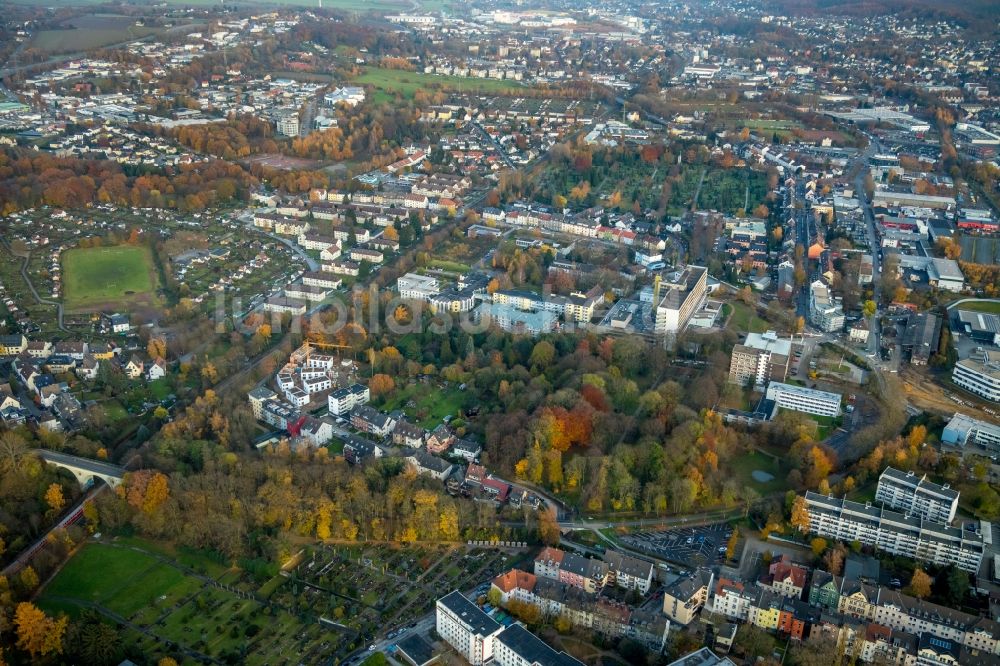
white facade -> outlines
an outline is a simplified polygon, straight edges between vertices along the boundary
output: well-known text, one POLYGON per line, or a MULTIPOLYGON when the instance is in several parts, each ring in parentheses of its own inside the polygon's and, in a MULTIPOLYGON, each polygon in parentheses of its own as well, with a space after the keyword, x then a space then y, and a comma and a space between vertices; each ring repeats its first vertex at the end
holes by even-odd
POLYGON ((985 549, 983 537, 977 532, 959 527, 950 527, 893 511, 807 492, 805 496, 810 523, 809 531, 823 537, 828 537, 847 542, 856 541, 890 553, 945 566, 952 564, 966 572, 978 572, 985 549))
POLYGON ((903 472, 888 466, 881 474, 877 488, 876 499, 890 508, 919 516, 923 519, 943 523, 951 523, 954 519, 958 508, 959 494, 947 485, 941 486, 926 480, 926 475, 918 476, 912 472, 903 472))
POLYGON ((440 286, 437 278, 412 273, 408 273, 397 278, 397 288, 402 299, 426 301, 440 292, 440 286))
POLYGON ((992 402, 1000 402, 1000 352, 988 350, 977 352, 968 358, 960 360, 955 365, 952 378, 955 384, 961 388, 992 402))
POLYGON ((484 613, 474 604, 456 590, 438 600, 436 606, 436 629, 441 638, 447 642, 467 661, 473 666, 480 666, 494 660, 494 638, 503 630, 502 626, 484 613))
POLYGON ((767 399, 774 400, 779 407, 821 416, 838 417, 841 413, 840 405, 842 396, 838 394, 777 382, 771 382, 768 386, 766 395, 767 399))

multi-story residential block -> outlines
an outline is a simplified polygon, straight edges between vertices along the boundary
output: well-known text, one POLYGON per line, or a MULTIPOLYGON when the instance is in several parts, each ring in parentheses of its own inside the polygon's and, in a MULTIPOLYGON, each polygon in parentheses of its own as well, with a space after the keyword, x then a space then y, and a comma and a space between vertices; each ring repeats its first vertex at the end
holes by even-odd
POLYGON ((838 394, 795 385, 772 381, 768 385, 766 395, 767 399, 772 400, 780 407, 810 414, 832 417, 838 417, 841 413, 840 405, 842 396, 838 394))
POLYGON ((283 297, 272 297, 267 299, 264 306, 264 311, 282 314, 287 313, 294 315, 304 315, 308 308, 308 303, 302 300, 281 296, 283 297))
POLYGON ((700 609, 704 606, 713 587, 714 575, 712 571, 702 568, 687 576, 679 577, 664 588, 663 597, 663 612, 671 621, 686 626, 693 620, 700 609))
POLYGON ((454 591, 436 601, 436 629, 441 638, 451 645, 461 656, 473 666, 481 666, 494 660, 494 639, 503 631, 503 627, 457 591, 454 591))
POLYGON ((563 652, 558 652, 542 641, 519 624, 512 624, 495 637, 494 662, 497 666, 583 666, 582 662, 563 652))
POLYGON ((977 351, 967 358, 959 360, 954 367, 952 377, 955 384, 960 388, 992 402, 1000 402, 1000 351, 990 350, 977 351))
POLYGON ((929 562, 943 566, 953 565, 960 569, 974 573, 978 571, 984 554, 984 540, 982 534, 970 524, 964 527, 951 527, 893 511, 807 492, 805 498, 810 521, 809 530, 821 536, 835 538, 842 541, 857 541, 890 553, 929 562))
POLYGON ((756 386, 762 386, 771 381, 783 382, 787 378, 793 356, 793 345, 791 340, 781 340, 773 330, 762 333, 748 333, 744 343, 735 345, 732 351, 729 381, 744 386, 751 382, 756 386))
POLYGON ((940 485, 927 481, 926 475, 918 476, 913 472, 903 472, 888 466, 880 476, 875 498, 889 508, 918 516, 925 520, 943 523, 951 523, 954 519, 958 508, 959 492, 951 489, 949 485, 940 485))
POLYGON ((578 555, 555 548, 547 547, 534 560, 534 571, 536 576, 558 580, 570 585, 580 588, 592 593, 601 589, 608 582, 608 565, 600 560, 583 557, 578 555))
POLYGON ((659 285, 659 289, 654 289, 654 299, 659 300, 654 305, 654 332, 658 335, 674 335, 684 330, 694 314, 703 305, 707 292, 707 268, 690 265, 683 269, 669 274, 663 278, 659 285))
POLYGON ((353 385, 333 391, 328 397, 328 402, 329 412, 337 416, 342 416, 348 413, 357 406, 366 404, 370 399, 370 392, 367 386, 359 384, 353 384, 353 385))
POLYGON ((821 281, 817 280, 810 285, 809 319, 812 324, 824 332, 837 332, 843 330, 845 322, 842 306, 832 294, 828 286, 821 281))
POLYGON ((21 334, 9 334, 7 335, 0 335, 0 355, 13 356, 17 355, 26 350, 28 343, 27 338, 21 334))
POLYGON ((654 575, 654 568, 653 563, 615 550, 609 550, 605 552, 604 559, 609 571, 609 582, 613 582, 618 587, 630 590, 636 590, 645 595, 650 591, 654 575))
POLYGON ((362 432, 368 433, 380 438, 384 438, 390 434, 396 423, 395 419, 391 416, 366 405, 357 405, 351 411, 351 423, 353 427, 362 432))

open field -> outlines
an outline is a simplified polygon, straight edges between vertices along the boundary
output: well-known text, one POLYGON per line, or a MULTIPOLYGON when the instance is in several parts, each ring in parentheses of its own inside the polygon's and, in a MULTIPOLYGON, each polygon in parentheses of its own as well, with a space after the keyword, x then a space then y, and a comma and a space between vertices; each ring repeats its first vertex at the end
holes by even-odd
POLYGON ((366 68, 363 74, 353 79, 352 83, 363 86, 370 85, 384 96, 376 97, 376 101, 388 101, 396 93, 410 99, 419 90, 456 90, 465 92, 498 93, 512 92, 524 88, 520 83, 513 81, 429 74, 399 70, 366 68))
POLYGON ((64 303, 68 309, 81 309, 109 303, 118 305, 125 301, 152 303, 156 281, 151 254, 148 248, 141 246, 114 246, 116 247, 76 248, 64 252, 62 258, 65 292, 64 303))
POLYGON ((728 317, 727 327, 740 332, 749 332, 762 333, 767 331, 769 327, 768 322, 756 315, 755 309, 742 302, 734 301, 723 305, 723 317, 728 317))
POLYGON ((35 34, 31 43, 32 47, 44 52, 61 53, 88 50, 160 33, 163 29, 155 27, 136 26, 133 19, 125 16, 96 14, 98 15, 82 16, 69 19, 62 24, 67 29, 43 30, 35 34))

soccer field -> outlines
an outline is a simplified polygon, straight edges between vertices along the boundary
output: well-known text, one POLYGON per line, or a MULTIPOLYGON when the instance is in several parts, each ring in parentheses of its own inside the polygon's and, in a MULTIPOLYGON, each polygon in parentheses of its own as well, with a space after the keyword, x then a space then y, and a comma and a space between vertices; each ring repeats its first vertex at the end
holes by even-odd
POLYGON ((63 277, 65 290, 64 305, 71 310, 105 307, 114 310, 117 304, 142 302, 152 304, 155 281, 151 254, 148 248, 140 246, 114 246, 116 247, 76 248, 65 251, 62 256, 63 277))

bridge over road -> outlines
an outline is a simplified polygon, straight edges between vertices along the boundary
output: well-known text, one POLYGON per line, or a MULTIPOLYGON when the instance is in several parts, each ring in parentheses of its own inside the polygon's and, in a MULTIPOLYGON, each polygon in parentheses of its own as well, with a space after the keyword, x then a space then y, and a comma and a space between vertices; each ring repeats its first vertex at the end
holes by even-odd
POLYGON ((112 488, 116 487, 121 483, 126 471, 123 467, 105 462, 38 448, 35 453, 48 464, 68 470, 74 475, 82 488, 86 489, 93 485, 95 479, 99 479, 112 488))

